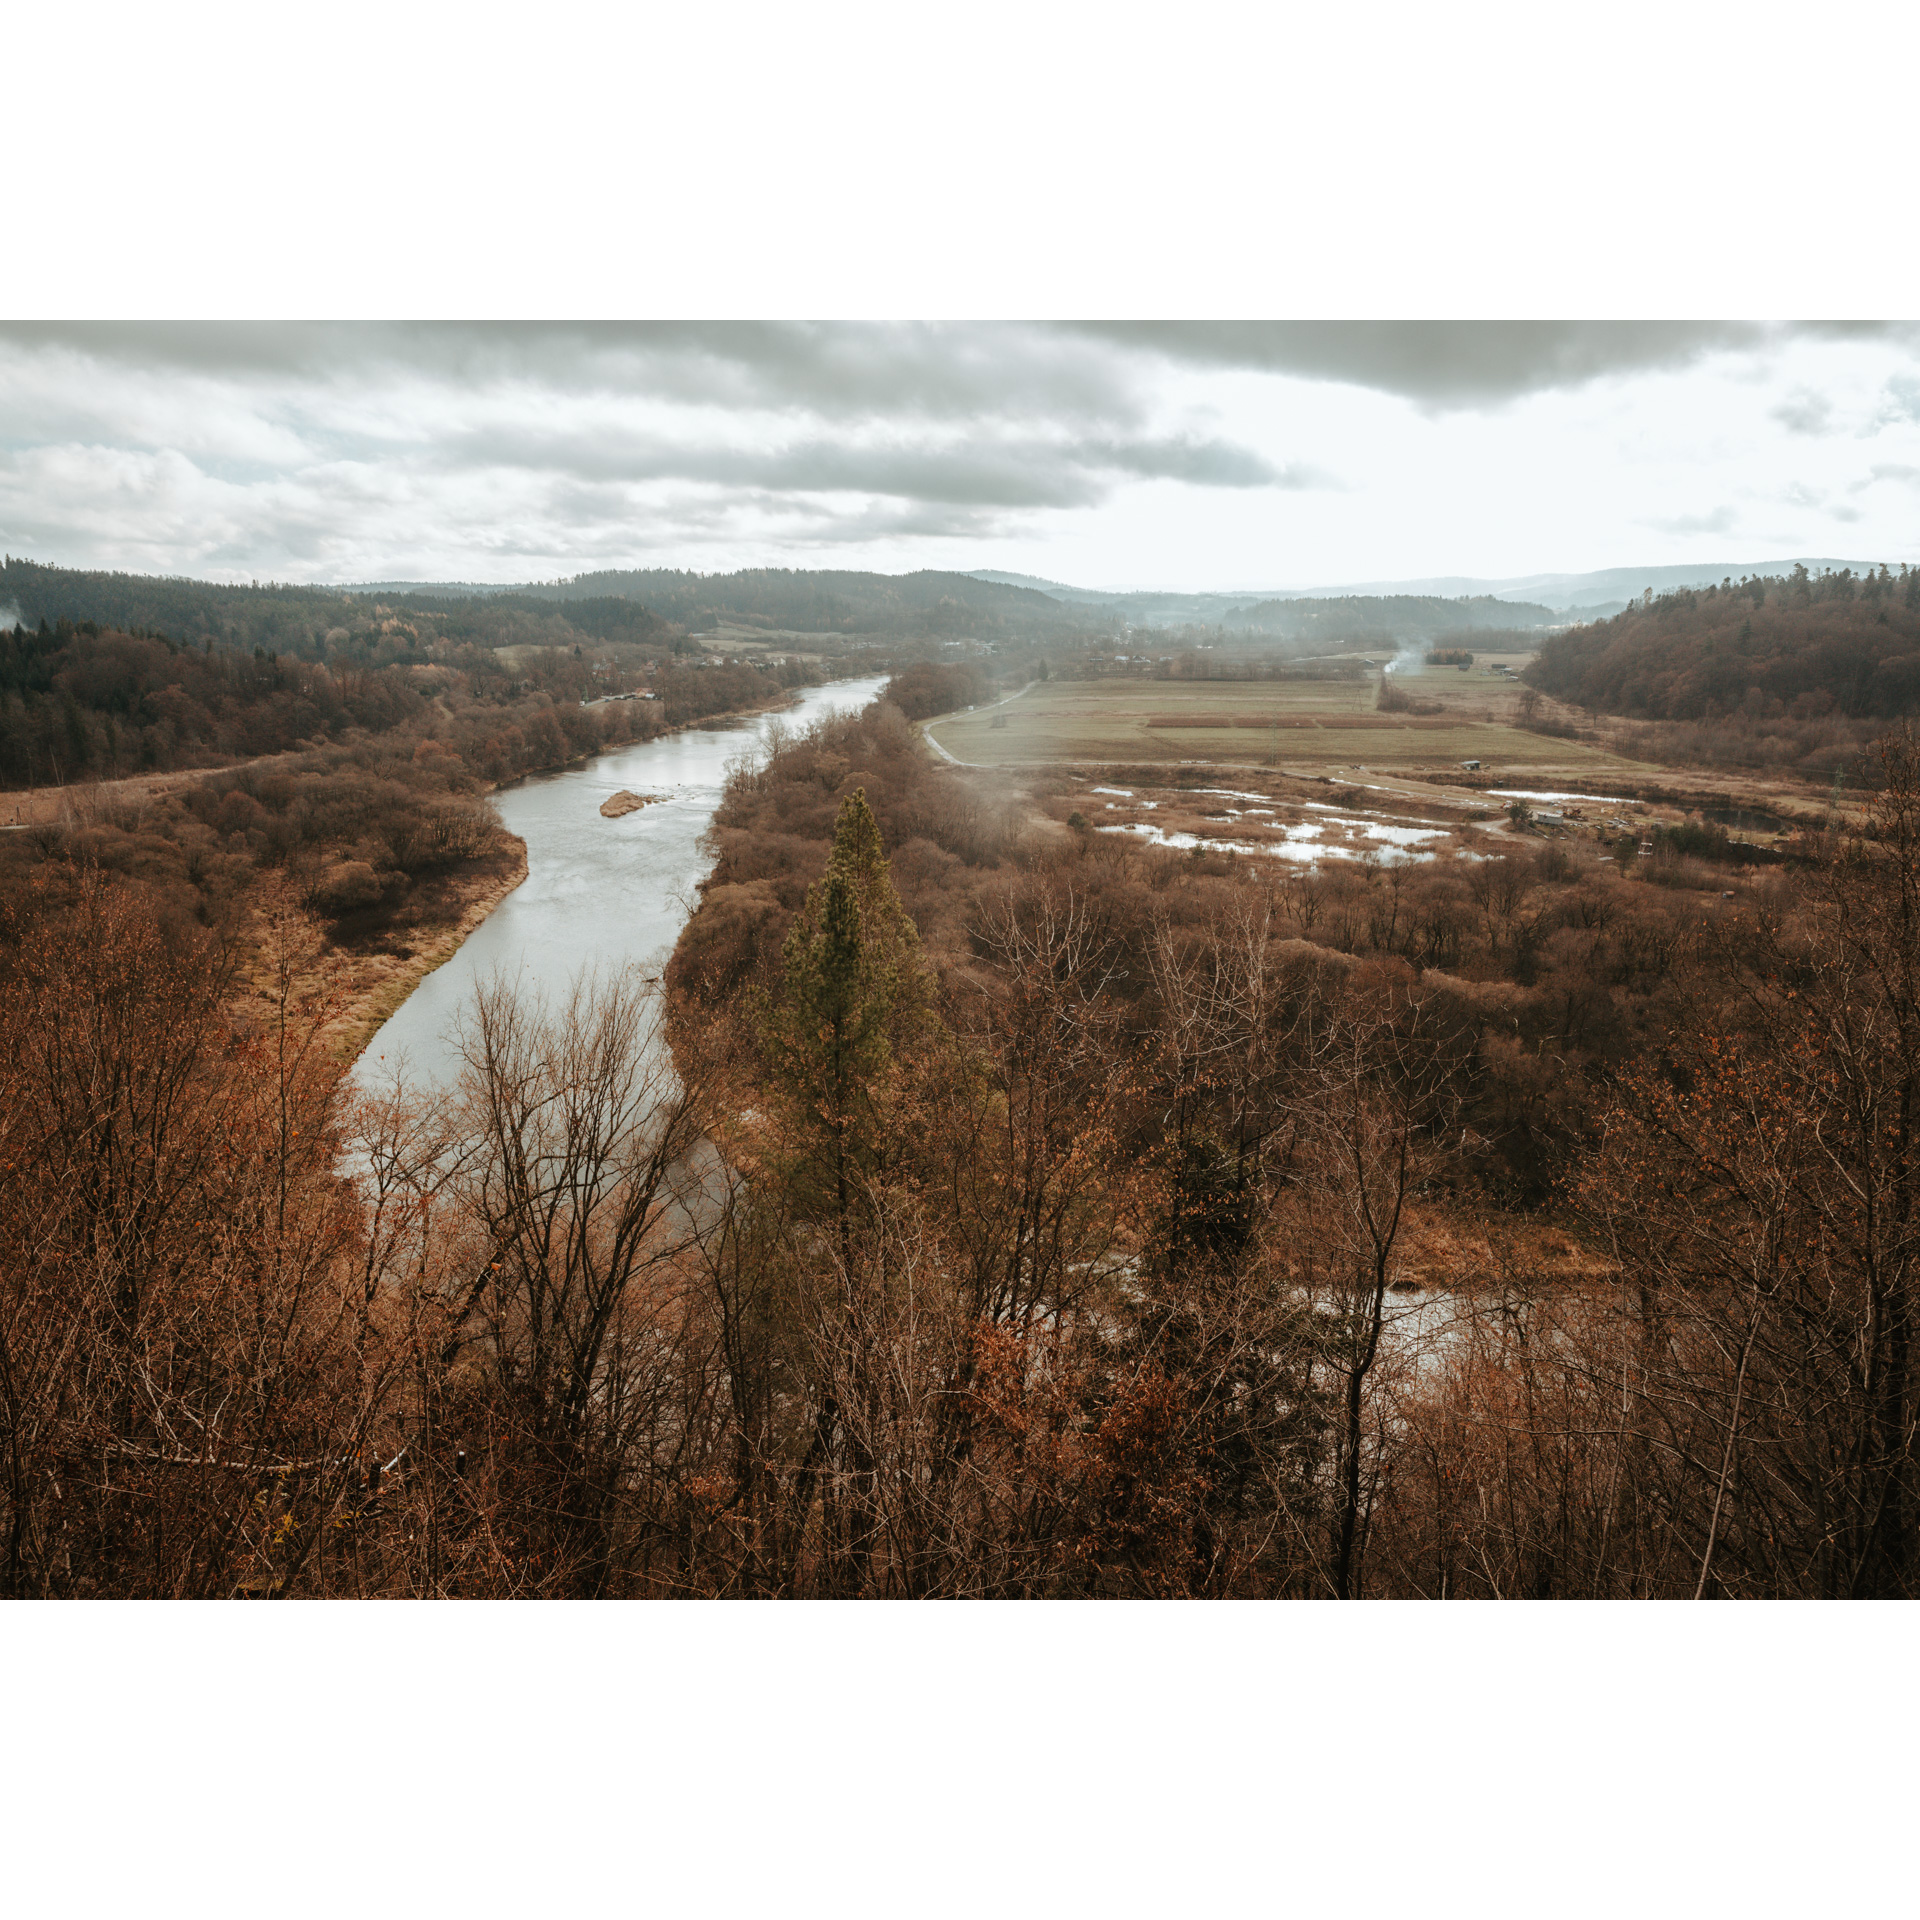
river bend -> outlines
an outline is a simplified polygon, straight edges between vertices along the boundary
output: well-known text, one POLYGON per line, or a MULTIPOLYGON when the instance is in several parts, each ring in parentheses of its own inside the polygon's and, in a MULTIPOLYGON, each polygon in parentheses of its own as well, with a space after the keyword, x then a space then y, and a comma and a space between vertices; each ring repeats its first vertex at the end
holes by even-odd
POLYGON ((656 975, 671 953, 712 862, 699 845, 720 801, 729 761, 759 748, 775 719, 800 728, 829 713, 856 711, 877 696, 886 679, 876 676, 805 689, 789 709, 729 725, 690 729, 599 755, 565 771, 525 779, 495 795, 501 818, 527 844, 528 876, 463 943, 454 956, 425 978, 373 1038, 352 1073, 370 1093, 402 1078, 414 1085, 452 1083, 459 1070, 450 1037, 456 1013, 471 1002, 476 984, 497 971, 556 1000, 586 967, 608 972, 630 964, 656 975), (621 789, 664 798, 620 819, 604 818, 599 805, 621 789))

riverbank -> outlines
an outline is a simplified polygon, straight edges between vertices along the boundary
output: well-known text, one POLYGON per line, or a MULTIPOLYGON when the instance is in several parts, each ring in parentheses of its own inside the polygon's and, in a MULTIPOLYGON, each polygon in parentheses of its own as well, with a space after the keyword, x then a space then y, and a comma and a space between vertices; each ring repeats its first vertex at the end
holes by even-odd
MULTIPOLYGON (((222 759, 200 766, 48 786, 0 790, 0 831, 38 827, 86 827, 102 820, 138 816, 142 808, 207 780, 280 764, 297 765, 312 748, 302 745, 279 753, 222 759)), ((806 688, 786 690, 772 699, 664 725, 645 740, 663 739, 685 730, 724 725, 792 707, 806 688)), ((534 775, 563 771, 619 747, 604 748, 530 767, 503 780, 482 782, 478 790, 486 794, 534 775)))
POLYGON ((513 852, 506 862, 477 863, 482 870, 450 880, 447 890, 459 910, 452 920, 418 946, 396 952, 345 953, 348 998, 338 1017, 328 1022, 326 1038, 329 1054, 346 1064, 358 1058, 377 1033, 427 976, 455 957, 466 940, 527 877, 529 867, 526 843, 518 836, 511 836, 513 852))
POLYGON ((459 1063, 444 1037, 480 982, 501 973, 530 993, 560 994, 583 970, 662 969, 714 858, 706 834, 734 763, 778 724, 800 733, 819 715, 866 705, 885 683, 880 675, 818 684, 785 697, 698 719, 500 787, 493 797, 503 826, 526 846, 527 877, 474 919, 434 964, 407 983, 396 972, 385 995, 365 1000, 356 1077, 371 1089, 399 1078, 450 1085, 459 1063), (651 796, 646 807, 611 815, 604 809, 622 792, 651 796))
MULTIPOLYGON (((403 943, 360 950, 342 942, 327 946, 323 968, 326 993, 340 1003, 324 1024, 323 1039, 329 1055, 347 1066, 354 1062, 425 979, 458 955, 465 943, 527 878, 529 863, 526 841, 512 833, 510 857, 480 861, 438 883, 427 906, 430 915, 412 927, 403 943)), ((796 695, 788 694, 777 700, 663 727, 640 746, 690 731, 723 727, 796 705, 796 695)), ((525 780, 576 771, 602 755, 588 754, 538 769, 507 782, 489 783, 482 790, 489 795, 524 784, 525 780)), ((256 913, 255 948, 263 953, 268 949, 265 916, 256 913)))
MULTIPOLYGON (((328 1052, 345 1063, 355 1061, 426 977, 454 958, 466 941, 527 878, 530 866, 525 839, 510 835, 515 851, 509 863, 478 863, 480 870, 449 882, 447 889, 456 912, 421 944, 400 952, 333 950, 345 964, 347 1003, 326 1028, 328 1052)), ((648 745, 688 731, 717 729, 765 714, 789 710, 798 700, 791 692, 778 700, 675 724, 634 745, 648 745)), ((510 782, 490 784, 484 791, 493 794, 531 779, 576 771, 604 755, 588 754, 522 775, 510 782)))

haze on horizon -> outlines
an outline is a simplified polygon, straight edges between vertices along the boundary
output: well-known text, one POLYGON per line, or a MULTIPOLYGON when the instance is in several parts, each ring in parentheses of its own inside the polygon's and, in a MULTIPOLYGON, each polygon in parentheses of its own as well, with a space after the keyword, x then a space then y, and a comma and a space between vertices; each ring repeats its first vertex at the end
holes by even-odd
POLYGON ((1920 558, 1920 329, 1908 324, 1607 322, 309 324, 302 323, 0 323, 0 547, 61 565, 232 579, 524 581, 627 566, 1003 569, 1100 589, 1246 590, 1443 576, 1489 578, 1840 553, 1896 564, 1920 558))

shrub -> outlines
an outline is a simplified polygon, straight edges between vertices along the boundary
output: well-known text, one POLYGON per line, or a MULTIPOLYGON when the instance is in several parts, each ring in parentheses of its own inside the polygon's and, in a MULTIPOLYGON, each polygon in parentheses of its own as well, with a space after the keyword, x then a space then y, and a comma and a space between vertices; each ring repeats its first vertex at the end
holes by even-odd
POLYGON ((371 865, 363 861, 349 860, 334 863, 323 870, 310 895, 311 904, 321 911, 336 915, 350 912, 377 902, 384 891, 381 882, 371 865))

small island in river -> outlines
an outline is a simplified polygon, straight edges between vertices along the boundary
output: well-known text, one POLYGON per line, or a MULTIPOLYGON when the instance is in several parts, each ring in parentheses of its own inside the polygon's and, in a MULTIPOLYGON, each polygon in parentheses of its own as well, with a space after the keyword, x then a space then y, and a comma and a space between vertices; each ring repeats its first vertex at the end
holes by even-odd
POLYGON ((604 817, 619 818, 646 806, 660 802, 665 796, 653 795, 639 795, 627 790, 621 790, 610 797, 601 804, 599 811, 604 817))

